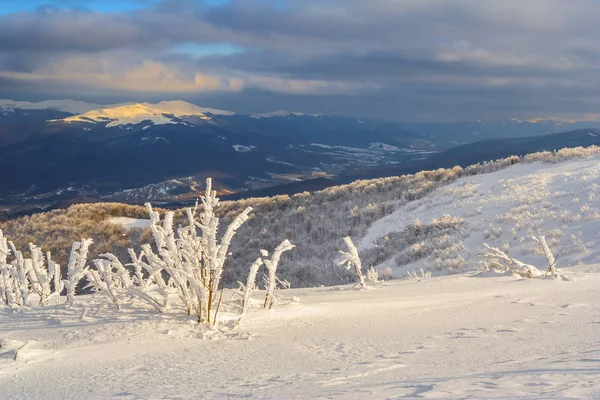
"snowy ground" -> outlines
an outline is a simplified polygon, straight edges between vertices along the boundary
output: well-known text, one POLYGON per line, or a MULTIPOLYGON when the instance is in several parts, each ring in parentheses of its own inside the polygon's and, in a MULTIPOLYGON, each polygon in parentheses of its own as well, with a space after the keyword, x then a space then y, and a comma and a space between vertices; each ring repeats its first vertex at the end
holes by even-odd
POLYGON ((128 217, 113 217, 108 221, 115 224, 120 225, 127 229, 140 228, 146 228, 150 226, 150 219, 140 219, 128 217))
POLYGON ((135 316, 126 312, 119 316, 105 311, 79 319, 80 310, 55 309, 42 312, 9 315, 5 309, 0 312, 0 337, 4 346, 0 350, 0 399, 74 399, 121 398, 125 399, 264 398, 396 398, 400 397, 465 398, 551 396, 588 398, 600 395, 600 310, 598 306, 600 275, 596 265, 571 269, 575 282, 555 280, 518 280, 511 277, 446 276, 418 281, 393 281, 367 291, 353 291, 347 287, 282 290, 284 301, 274 311, 253 310, 241 328, 203 333, 193 324, 171 316, 160 317, 150 313, 135 316), (14 349, 29 340, 35 341, 13 362, 14 349))
MULTIPOLYGON (((226 323, 213 330, 201 330, 197 324, 176 314, 158 315, 154 311, 127 308, 120 314, 103 307, 96 314, 96 300, 90 296, 79 297, 73 309, 58 306, 20 312, 0 308, 0 399, 161 399, 264 398, 268 399, 463 398, 600 398, 600 289, 599 238, 600 160, 596 158, 555 164, 520 164, 498 172, 458 180, 376 222, 360 243, 364 250, 380 237, 403 229, 416 218, 426 223, 447 213, 465 219, 465 231, 455 240, 462 241, 468 268, 475 266, 483 242, 501 247, 507 242, 510 255, 545 269, 545 259, 531 247, 530 234, 546 233, 555 250, 563 249, 558 265, 573 281, 557 279, 523 279, 487 272, 478 275, 472 272, 417 280, 395 280, 361 291, 340 287, 281 290, 279 304, 270 312, 259 307, 265 292, 255 291, 252 307, 243 323, 232 330, 235 314, 224 313, 226 323), (24 346, 15 359, 15 350, 24 346)), ((429 265, 426 258, 401 266, 393 266, 394 256, 379 267, 392 266, 399 277, 411 269, 429 265)))

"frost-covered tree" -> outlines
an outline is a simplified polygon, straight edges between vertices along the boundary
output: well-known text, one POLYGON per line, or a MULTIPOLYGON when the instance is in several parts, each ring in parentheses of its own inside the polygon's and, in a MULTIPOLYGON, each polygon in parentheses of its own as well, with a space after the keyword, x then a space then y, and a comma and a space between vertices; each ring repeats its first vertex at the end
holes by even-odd
POLYGON ((526 264, 514 258, 510 257, 504 252, 496 247, 491 247, 484 243, 484 249, 481 254, 483 258, 487 260, 488 266, 495 270, 506 273, 515 273, 523 277, 532 278, 537 278, 542 276, 542 274, 534 265, 526 264))
POLYGON ((31 291, 38 295, 40 304, 46 304, 51 298, 55 298, 58 303, 60 294, 64 287, 61 276, 60 266, 52 260, 50 251, 46 253, 45 257, 40 248, 32 243, 29 244, 31 259, 31 267, 28 272, 31 291))
POLYGON ((343 266, 345 265, 348 270, 353 267, 358 277, 361 288, 366 288, 365 278, 362 271, 362 266, 360 258, 357 250, 350 237, 348 236, 343 239, 348 249, 348 252, 340 250, 337 252, 342 255, 343 259, 339 263, 339 265, 343 266))
POLYGON ((0 230, 0 300, 7 305, 11 305, 13 301, 14 283, 11 274, 12 267, 8 264, 8 256, 10 252, 7 239, 3 234, 2 230, 0 230))
POLYGON ((30 305, 29 298, 29 284, 28 275, 29 271, 32 267, 32 259, 25 259, 21 251, 17 250, 13 242, 9 241, 9 242, 14 259, 11 263, 12 265, 11 274, 13 279, 16 297, 15 297, 17 305, 21 307, 30 305))
POLYGON ((549 266, 545 275, 551 274, 549 275, 556 276, 556 259, 554 255, 547 244, 545 236, 541 236, 537 237, 531 237, 541 248, 547 260, 549 266))
POLYGON ((499 269, 503 272, 507 273, 512 271, 523 277, 532 278, 537 278, 550 275, 554 277, 561 277, 568 280, 568 277, 559 275, 556 266, 557 259, 554 255, 549 246, 544 235, 539 236, 532 236, 531 239, 538 244, 548 263, 548 267, 545 274, 541 272, 533 265, 523 263, 515 258, 510 257, 503 251, 495 247, 484 244, 484 251, 482 252, 487 268, 499 269))
MULTIPOLYGON (((240 288, 243 292, 241 307, 241 316, 245 315, 248 308, 251 294, 256 286, 256 277, 259 269, 264 263, 261 257, 258 257, 255 261, 251 266, 248 275, 246 284, 241 286, 240 288)), ((262 256, 267 257, 269 253, 265 250, 261 250, 262 256)))
POLYGON ((186 209, 187 225, 174 229, 174 212, 167 212, 162 222, 159 213, 153 210, 150 204, 146 204, 150 217, 150 226, 155 243, 155 250, 148 244, 142 246, 142 251, 139 256, 129 250, 138 277, 144 269, 165 293, 167 285, 176 288, 188 314, 196 313, 198 322, 211 322, 216 320, 216 313, 213 309, 217 301, 217 295, 223 275, 224 266, 229 254, 229 247, 236 232, 249 218, 252 208, 248 207, 238 214, 229 225, 219 240, 218 236, 219 219, 214 212, 220 204, 215 192, 212 188, 212 181, 208 177, 206 193, 201 199, 202 205, 186 209), (161 275, 163 270, 169 276, 166 285, 161 275))
POLYGON ((95 291, 105 295, 116 308, 117 310, 121 310, 121 303, 123 298, 129 293, 129 289, 134 285, 129 272, 121 263, 116 256, 109 254, 102 254, 100 259, 94 259, 95 269, 88 269, 86 272, 86 277, 89 282, 88 287, 95 291))
POLYGON ((74 302, 74 298, 77 286, 79 283, 85 276, 89 268, 87 264, 87 260, 89 248, 93 242, 92 239, 82 239, 81 242, 74 242, 72 246, 67 268, 67 279, 62 281, 67 291, 67 303, 72 306, 74 302))
POLYGON ((281 256, 284 252, 292 250, 295 246, 287 239, 286 239, 279 244, 274 251, 272 256, 270 260, 265 259, 263 261, 268 271, 268 277, 266 290, 267 292, 265 299, 264 306, 266 308, 271 308, 275 305, 276 301, 274 292, 276 288, 277 284, 277 270, 281 256))

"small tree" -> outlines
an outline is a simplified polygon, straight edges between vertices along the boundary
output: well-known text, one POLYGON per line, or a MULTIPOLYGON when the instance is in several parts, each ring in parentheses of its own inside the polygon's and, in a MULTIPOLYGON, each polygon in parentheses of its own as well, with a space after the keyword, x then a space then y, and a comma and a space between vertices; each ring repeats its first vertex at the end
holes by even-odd
MULTIPOLYGON (((255 288, 256 284, 256 278, 259 268, 263 265, 263 261, 260 256, 251 266, 248 275, 246 284, 243 288, 243 296, 241 306, 241 316, 243 317, 245 314, 249 305, 249 301, 251 294, 255 288)), ((262 250, 264 256, 268 256, 268 253, 264 250, 262 250)), ((240 283, 241 287, 243 285, 240 283)))
POLYGON ((73 243, 68 263, 67 271, 68 273, 67 279, 63 281, 64 285, 67 290, 67 302, 71 307, 74 302, 74 297, 78 283, 84 278, 89 268, 87 264, 87 258, 90 245, 93 243, 92 239, 82 239, 82 241, 73 243))
POLYGON ((495 247, 491 247, 484 243, 485 248, 481 255, 491 263, 491 267, 497 270, 499 269, 503 272, 508 273, 516 273, 522 277, 535 278, 542 276, 541 272, 534 266, 529 264, 526 264, 514 258, 510 257, 503 251, 495 247))
POLYGON ((337 252, 343 256, 343 258, 338 265, 345 266, 349 270, 353 267, 358 277, 360 286, 362 288, 366 288, 365 278, 362 271, 362 267, 360 258, 357 250, 353 243, 351 238, 348 236, 343 239, 348 249, 348 252, 340 250, 337 252))
POLYGON ((138 257, 131 249, 130 254, 138 275, 145 269, 160 286, 165 286, 160 275, 163 270, 169 275, 169 285, 176 288, 188 314, 196 313, 198 322, 210 322, 216 320, 218 310, 213 313, 213 308, 216 304, 218 291, 223 274, 223 267, 229 254, 228 250, 232 239, 239 228, 249 219, 252 208, 248 207, 237 216, 227 228, 220 240, 218 238, 219 218, 214 214, 220 200, 216 197, 216 191, 212 190, 212 181, 209 177, 206 182, 206 193, 201 198, 201 206, 185 209, 188 224, 175 230, 173 226, 174 212, 167 212, 162 222, 159 212, 154 212, 150 204, 146 204, 150 217, 152 230, 157 252, 148 244, 142 246, 142 251, 138 257))
POLYGON ((276 299, 274 294, 277 284, 277 278, 276 274, 281 255, 286 251, 292 250, 295 246, 290 243, 288 239, 286 239, 280 243, 274 251, 272 256, 270 260, 262 260, 267 268, 268 272, 267 294, 266 295, 264 304, 264 308, 268 307, 271 308, 275 305, 276 299))
POLYGON ((545 274, 546 277, 549 274, 553 276, 557 276, 556 269, 556 258, 550 249, 545 239, 544 235, 537 237, 531 237, 535 242, 539 244, 542 249, 547 260, 549 266, 545 274))

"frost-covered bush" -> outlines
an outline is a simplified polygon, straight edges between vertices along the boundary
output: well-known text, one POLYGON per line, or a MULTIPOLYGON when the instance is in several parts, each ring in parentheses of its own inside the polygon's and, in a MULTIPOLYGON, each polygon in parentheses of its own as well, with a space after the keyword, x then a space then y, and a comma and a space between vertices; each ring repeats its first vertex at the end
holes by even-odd
MULTIPOLYGON (((144 244, 139 254, 129 248, 133 273, 122 265, 118 258, 111 254, 105 254, 99 259, 94 260, 95 268, 88 271, 90 286, 97 292, 106 296, 117 309, 121 309, 121 301, 134 299, 145 302, 163 313, 169 306, 169 296, 174 292, 188 315, 196 315, 198 322, 215 323, 222 300, 223 278, 228 267, 230 256, 229 247, 238 229, 249 219, 252 208, 248 206, 230 222, 222 235, 218 235, 220 220, 217 216, 216 211, 220 204, 209 177, 207 181, 206 195, 201 197, 202 204, 185 210, 187 220, 185 224, 175 228, 174 223, 175 212, 167 212, 163 218, 147 204, 154 244, 144 244)), ((271 307, 275 302, 274 291, 278 281, 276 273, 282 253, 295 247, 286 239, 275 250, 271 259, 264 259, 268 254, 267 250, 262 250, 262 258, 258 258, 251 266, 243 297, 242 312, 246 311, 250 294, 255 285, 256 275, 260 266, 264 264, 268 268, 267 299, 271 307)))
POLYGON ((87 260, 87 249, 91 243, 91 239, 84 239, 80 242, 75 242, 72 247, 66 280, 62 278, 60 266, 52 260, 50 252, 44 254, 40 248, 33 244, 29 243, 30 258, 26 258, 13 242, 7 239, 0 229, 0 300, 6 305, 12 307, 28 307, 32 305, 30 300, 35 297, 40 305, 46 305, 52 300, 59 301, 60 295, 65 287, 67 291, 67 303, 72 305, 75 288, 83 277, 80 266, 84 264, 83 271, 87 260), (9 261, 11 254, 13 259, 9 261))
POLYGON ((368 282, 372 284, 381 282, 380 281, 379 276, 379 272, 372 266, 367 270, 367 282, 368 282))
MULTIPOLYGON (((215 322, 218 309, 214 310, 225 264, 228 258, 230 243, 238 228, 248 220, 252 208, 248 207, 236 216, 219 240, 217 233, 219 228, 219 219, 215 214, 215 209, 220 205, 212 186, 212 182, 209 177, 205 196, 201 197, 202 207, 186 208, 187 224, 174 229, 174 212, 167 212, 162 221, 159 213, 153 210, 149 204, 146 205, 149 213, 155 248, 147 244, 143 245, 139 256, 130 250, 134 267, 139 271, 144 270, 158 287, 165 289, 161 274, 168 274, 168 286, 174 287, 188 315, 195 314, 199 322, 215 322)), ((105 290, 109 282, 105 280, 104 284, 95 286, 100 291, 105 290)), ((107 262, 100 261, 101 266, 107 262)), ((155 300, 158 305, 162 302, 155 300)))
POLYGON ((591 247, 592 248, 594 246, 594 242, 590 241, 585 243, 583 239, 583 235, 581 231, 580 230, 577 234, 573 234, 570 238, 571 238, 572 246, 579 251, 583 253, 587 253, 591 247))
POLYGON ((502 236, 502 228, 498 226, 493 226, 491 223, 489 227, 484 233, 484 238, 487 239, 496 239, 502 236))
POLYGON ((410 279, 418 281, 430 278, 432 274, 431 275, 431 271, 424 271, 422 268, 418 271, 414 270, 411 272, 412 271, 407 271, 407 279, 410 279))
POLYGON ((430 270, 439 271, 443 271, 453 273, 461 272, 466 268, 467 262, 463 256, 467 254, 462 240, 452 243, 448 240, 443 241, 444 247, 435 247, 429 257, 429 261, 427 264, 430 270))
POLYGON ((382 278, 384 281, 391 280, 393 277, 393 272, 391 268, 390 267, 386 267, 382 272, 382 278))
MULTIPOLYGON (((0 299, 9 306, 29 306, 31 294, 35 294, 43 305, 52 297, 59 298, 61 290, 65 289, 68 304, 73 305, 79 283, 85 280, 92 291, 103 297, 119 311, 127 301, 135 300, 143 302, 162 312, 168 309, 171 295, 177 295, 187 313, 196 315, 199 322, 215 322, 222 299, 223 277, 227 267, 230 254, 229 247, 238 228, 249 219, 252 209, 248 207, 237 215, 229 224, 222 235, 217 235, 220 224, 215 211, 220 204, 208 178, 206 195, 201 198, 203 204, 185 210, 187 224, 174 228, 175 212, 167 212, 163 218, 147 204, 154 243, 141 245, 141 253, 129 248, 130 264, 124 264, 113 253, 106 253, 93 260, 93 266, 87 264, 91 238, 73 244, 68 263, 66 279, 61 279, 60 267, 51 260, 49 252, 45 257, 38 246, 30 245, 31 258, 25 258, 19 250, 0 233, 0 299), (13 256, 13 260, 8 262, 9 255, 13 256)), ((277 278, 276 274, 282 253, 295 247, 286 239, 276 249, 271 259, 258 259, 251 268, 254 281, 259 267, 264 263, 268 269, 267 299, 271 307, 275 301, 274 291, 277 284, 290 284, 277 278)), ((253 286, 248 283, 248 296, 253 286)), ((243 306, 247 309, 247 300, 243 306)))

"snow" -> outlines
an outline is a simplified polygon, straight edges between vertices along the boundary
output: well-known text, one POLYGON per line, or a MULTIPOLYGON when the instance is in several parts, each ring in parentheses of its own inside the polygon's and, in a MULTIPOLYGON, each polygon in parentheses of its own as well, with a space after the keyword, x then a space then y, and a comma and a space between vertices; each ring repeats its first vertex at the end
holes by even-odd
POLYGON ((277 160, 273 157, 267 157, 266 160, 267 162, 277 164, 284 165, 292 167, 296 167, 294 166, 296 165, 282 161, 277 160))
POLYGON ((239 145, 234 145, 232 146, 236 152, 250 152, 254 148, 253 146, 247 147, 249 146, 239 145))
POLYGON ((374 143, 370 143, 369 148, 371 149, 387 151, 398 151, 401 149, 395 146, 379 142, 372 142, 374 143))
POLYGON ((108 220, 114 224, 120 225, 127 229, 138 228, 146 228, 150 226, 151 222, 149 219, 141 219, 126 217, 114 217, 108 220))
POLYGON ((99 108, 77 115, 63 119, 64 122, 86 122, 90 123, 109 122, 106 127, 111 127, 134 124, 140 123, 144 121, 149 121, 156 125, 160 125, 176 123, 185 123, 174 119, 186 116, 195 116, 205 120, 211 120, 210 115, 233 115, 232 112, 208 108, 199 107, 193 104, 182 101, 163 101, 157 104, 145 103, 126 104, 112 107, 99 108))
POLYGON ((356 147, 352 147, 339 145, 329 145, 318 143, 310 143, 309 146, 311 146, 326 149, 340 150, 353 153, 364 153, 381 154, 381 152, 396 152, 396 151, 409 153, 416 154, 434 154, 438 151, 418 150, 406 148, 401 148, 383 143, 379 142, 374 142, 369 145, 368 149, 356 147))
POLYGON ((508 277, 447 276, 419 281, 393 281, 363 292, 346 287, 281 290, 282 301, 272 310, 259 309, 256 304, 264 299, 264 291, 254 291, 252 305, 241 328, 203 331, 196 325, 171 315, 134 314, 127 310, 119 315, 104 310, 80 319, 83 307, 91 303, 90 297, 75 303, 74 308, 9 314, 5 308, 0 310, 0 337, 4 342, 0 354, 0 384, 3 399, 47 399, 160 398, 207 399, 251 397, 262 399, 303 398, 381 399, 406 397, 451 398, 593 397, 600 389, 600 322, 597 302, 600 279, 597 265, 588 267, 597 272, 573 271, 574 282, 551 280, 518 280, 508 277), (14 349, 31 340, 32 344, 13 362, 14 349))

